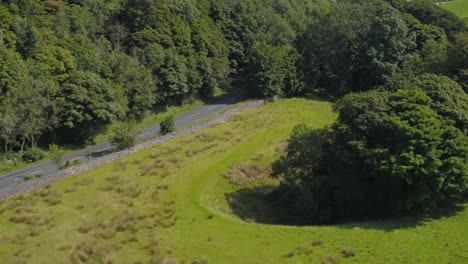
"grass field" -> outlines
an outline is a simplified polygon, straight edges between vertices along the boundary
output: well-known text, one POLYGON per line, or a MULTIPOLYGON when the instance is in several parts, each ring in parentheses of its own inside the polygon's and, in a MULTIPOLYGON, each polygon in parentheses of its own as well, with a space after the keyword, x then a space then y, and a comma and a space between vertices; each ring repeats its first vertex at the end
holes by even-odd
POLYGON ((447 3, 443 3, 441 6, 446 9, 452 12, 458 16, 462 18, 468 18, 468 0, 454 0, 452 1, 448 1, 447 3))
POLYGON ((331 103, 302 99, 285 99, 239 115, 230 122, 206 129, 171 141, 164 144, 29 194, 3 201, 0 205, 0 260, 5 263, 81 263, 98 259, 103 263, 209 263, 213 264, 296 263, 468 263, 468 205, 454 215, 437 219, 403 218, 333 226, 299 227, 257 224, 269 220, 262 213, 265 206, 257 193, 278 183, 266 177, 244 182, 237 168, 249 168, 262 174, 268 171, 268 165, 284 150, 285 140, 293 127, 303 121, 316 128, 328 125, 335 119, 331 103))

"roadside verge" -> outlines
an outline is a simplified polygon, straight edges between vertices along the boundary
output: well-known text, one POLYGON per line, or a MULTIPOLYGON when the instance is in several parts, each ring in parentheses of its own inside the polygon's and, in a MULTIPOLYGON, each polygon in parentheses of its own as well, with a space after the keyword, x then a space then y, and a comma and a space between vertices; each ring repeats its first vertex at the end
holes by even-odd
POLYGON ((242 112, 256 108, 264 104, 264 100, 253 100, 234 107, 221 114, 210 119, 196 124, 187 128, 184 128, 173 133, 143 142, 129 149, 107 155, 90 161, 77 166, 71 167, 46 176, 43 176, 34 180, 19 184, 11 188, 3 190, 0 190, 0 200, 37 189, 46 186, 55 182, 110 163, 120 158, 125 157, 145 149, 150 148, 165 142, 174 138, 182 136, 204 128, 229 121, 234 116, 242 112))

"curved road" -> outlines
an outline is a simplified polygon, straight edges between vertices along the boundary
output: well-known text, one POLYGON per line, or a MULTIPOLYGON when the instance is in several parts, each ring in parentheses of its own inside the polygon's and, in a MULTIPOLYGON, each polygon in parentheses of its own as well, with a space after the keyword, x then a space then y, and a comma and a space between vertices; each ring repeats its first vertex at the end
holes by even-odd
MULTIPOLYGON (((232 95, 223 97, 184 113, 175 117, 175 128, 181 128, 203 119, 215 113, 225 109, 243 100, 240 95, 236 96, 232 95)), ((24 181, 25 177, 29 175, 33 175, 36 177, 43 177, 51 174, 59 170, 54 161, 47 161, 21 170, 0 176, 0 190, 11 187, 24 181)), ((89 147, 64 156, 62 160, 67 161, 81 160, 82 162, 86 162, 90 158, 98 157, 106 155, 112 152, 112 147, 110 142, 106 142, 89 147)), ((143 139, 153 138, 159 134, 160 124, 156 123, 140 131, 139 137, 143 139)))

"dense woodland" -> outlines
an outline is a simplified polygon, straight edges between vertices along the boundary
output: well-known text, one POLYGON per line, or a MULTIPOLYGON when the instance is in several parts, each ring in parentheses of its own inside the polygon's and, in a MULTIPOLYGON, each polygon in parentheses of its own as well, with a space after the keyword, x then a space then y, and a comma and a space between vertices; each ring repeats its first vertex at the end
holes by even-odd
POLYGON ((274 173, 284 182, 276 197, 278 201, 294 209, 291 215, 307 212, 306 221, 319 222, 354 215, 413 209, 452 198, 466 197, 468 182, 468 34, 464 21, 428 0, 367 0, 108 0, 11 0, 0 3, 0 142, 3 155, 15 155, 21 157, 26 149, 35 149, 39 140, 49 143, 70 144, 92 143, 95 136, 113 121, 140 120, 149 112, 163 105, 180 103, 195 98, 209 98, 217 88, 226 89, 236 80, 253 96, 270 97, 275 95, 292 96, 316 93, 338 100, 336 108, 340 118, 332 127, 323 131, 312 131, 305 126, 298 127, 291 137, 288 153, 277 162, 274 173))
POLYGON ((324 12, 321 4, 316 7, 306 0, 282 1, 225 1, 139 0, 135 1, 105 0, 65 1, 16 0, 1 2, 0 10, 0 142, 3 152, 21 152, 26 148, 35 148, 39 139, 45 138, 47 143, 75 144, 92 143, 93 137, 114 120, 140 120, 147 112, 166 104, 176 104, 194 98, 205 98, 211 96, 215 88, 228 88, 232 80, 241 79, 248 64, 265 63, 269 58, 261 58, 261 54, 270 56, 268 49, 275 49, 275 63, 286 63, 277 77, 282 80, 263 80, 264 83, 275 82, 275 88, 282 86, 283 79, 290 78, 291 91, 296 89, 295 63, 297 58, 294 43, 305 30, 311 19, 324 12), (253 54, 263 61, 250 61, 253 54), (285 66, 290 72, 283 73, 285 66))

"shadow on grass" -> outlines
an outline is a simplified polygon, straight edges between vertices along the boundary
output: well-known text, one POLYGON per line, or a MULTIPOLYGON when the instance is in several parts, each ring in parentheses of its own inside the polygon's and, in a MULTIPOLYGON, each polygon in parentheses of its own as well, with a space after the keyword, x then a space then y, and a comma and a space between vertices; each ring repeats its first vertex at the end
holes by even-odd
MULTIPOLYGON (((235 192, 224 194, 233 213, 244 221, 254 223, 299 226, 311 226, 314 224, 307 224, 300 215, 294 215, 291 210, 282 206, 271 198, 271 194, 276 188, 272 186, 258 186, 260 187, 247 188, 239 190, 235 192)), ((429 211, 415 211, 398 214, 362 217, 342 220, 319 226, 333 226, 338 228, 349 229, 358 228, 365 229, 382 230, 386 232, 390 232, 399 229, 415 228, 423 225, 428 221, 451 217, 456 215, 465 209, 465 206, 461 204, 447 204, 437 209, 429 211)))

